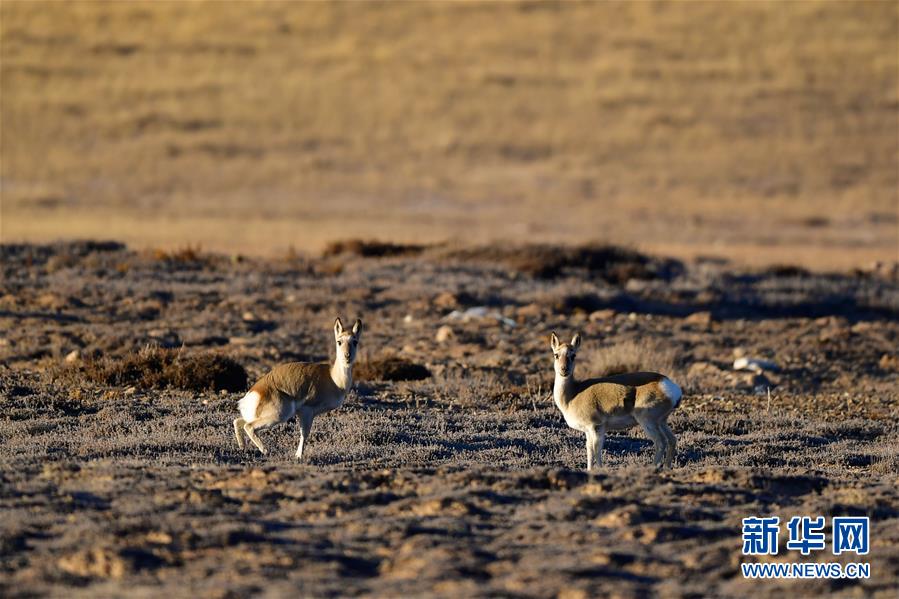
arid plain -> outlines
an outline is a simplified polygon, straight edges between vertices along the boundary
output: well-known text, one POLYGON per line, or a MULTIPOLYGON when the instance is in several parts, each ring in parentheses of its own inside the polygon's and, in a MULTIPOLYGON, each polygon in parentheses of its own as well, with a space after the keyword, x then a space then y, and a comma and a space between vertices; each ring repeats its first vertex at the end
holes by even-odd
MULTIPOLYGON (((612 597, 894 596, 899 586, 899 212, 899 15, 889 2, 617 3, 1 3, 0 8, 0 438, 0 596, 417 596, 612 597), (577 373, 586 376, 647 367, 668 373, 686 392, 670 423, 680 442, 674 469, 656 472, 649 441, 637 429, 610 436, 602 469, 586 473, 583 435, 567 428, 551 398, 550 331, 585 336, 577 373), (343 408, 316 420, 304 462, 295 462, 296 422, 261 433, 271 454, 237 449, 231 425, 239 398, 273 363, 333 357, 332 323, 336 316, 365 321, 354 390, 343 408), (745 581, 739 573, 742 517, 870 515, 872 576, 862 581, 745 581), (761 372, 733 370, 740 356, 776 364, 761 372)), ((761 561, 860 561, 785 551, 761 561)))
POLYGON ((290 249, 319 252, 329 240, 356 237, 412 242, 522 240, 558 243, 609 242, 682 258, 712 254, 755 265, 789 260, 820 269, 851 267, 895 255, 897 241, 899 28, 894 4, 887 2, 580 3, 200 3, 3 2, 2 7, 2 233, 5 240, 119 239, 140 248, 194 244, 228 253, 283 255, 290 249))

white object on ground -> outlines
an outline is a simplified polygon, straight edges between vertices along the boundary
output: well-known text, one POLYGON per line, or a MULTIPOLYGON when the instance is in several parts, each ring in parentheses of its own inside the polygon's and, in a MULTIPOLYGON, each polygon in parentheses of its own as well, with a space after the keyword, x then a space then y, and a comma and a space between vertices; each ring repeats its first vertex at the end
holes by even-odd
POLYGON ((776 372, 780 370, 779 366, 772 361, 754 358, 740 357, 734 361, 733 366, 734 370, 746 370, 758 373, 766 371, 776 372))

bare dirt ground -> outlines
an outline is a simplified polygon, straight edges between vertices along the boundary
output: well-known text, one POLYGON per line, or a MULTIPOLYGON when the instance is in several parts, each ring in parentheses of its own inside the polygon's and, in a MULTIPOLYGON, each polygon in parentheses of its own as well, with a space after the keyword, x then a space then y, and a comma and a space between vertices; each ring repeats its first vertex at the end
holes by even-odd
MULTIPOLYGON (((738 270, 710 261, 685 263, 605 249, 431 247, 421 250, 346 244, 325 258, 243 259, 185 251, 176 254, 133 252, 116 243, 3 245, 0 297, 0 594, 7 596, 348 596, 519 596, 524 597, 822 595, 894 597, 899 585, 899 320, 899 282, 894 271, 811 274, 796 268, 738 270), (152 360, 171 351, 183 368, 204 356, 228 358, 247 369, 251 380, 279 361, 327 358, 332 349, 331 324, 336 314, 365 320, 357 386, 344 408, 317 419, 304 463, 292 459, 298 435, 293 423, 262 434, 271 455, 237 450, 230 424, 246 381, 195 371, 208 390, 190 390, 164 367, 151 373, 152 360), (687 391, 670 422, 680 441, 677 465, 671 472, 650 469, 650 444, 636 430, 614 435, 607 444, 605 467, 588 475, 582 436, 567 428, 549 398, 551 380, 550 329, 566 335, 577 329, 585 335, 579 374, 642 366, 665 368, 687 391), (871 579, 860 581, 747 582, 740 576, 741 518, 753 515, 848 515, 871 516, 871 579), (730 364, 739 353, 776 361, 777 373, 734 373, 730 364), (400 382, 404 368, 384 369, 385 358, 426 367, 430 377, 400 382), (466 320, 452 314, 482 305, 487 315, 466 320)), ((804 559, 783 549, 772 561, 804 559)))

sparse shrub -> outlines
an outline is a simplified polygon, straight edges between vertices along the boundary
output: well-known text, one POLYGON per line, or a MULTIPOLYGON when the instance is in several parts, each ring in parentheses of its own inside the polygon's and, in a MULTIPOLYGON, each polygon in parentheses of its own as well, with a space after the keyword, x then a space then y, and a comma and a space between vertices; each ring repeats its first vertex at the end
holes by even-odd
POLYGON ((783 278, 790 277, 808 277, 812 275, 808 270, 802 267, 788 264, 776 264, 764 269, 763 274, 770 276, 783 278))
POLYGON ((174 266, 183 267, 202 267, 211 265, 215 257, 210 254, 203 253, 200 244, 195 246, 188 244, 185 246, 171 250, 167 250, 160 248, 156 248, 150 252, 150 256, 153 260, 174 266))
POLYGON ((331 257, 345 254, 349 254, 364 257, 406 256, 419 255, 427 246, 414 244, 397 244, 388 242, 368 241, 357 239, 331 241, 323 252, 323 257, 331 257))
POLYGON ((520 246, 493 245, 479 248, 458 250, 448 257, 470 261, 496 262, 533 277, 547 279, 559 277, 568 269, 585 269, 592 275, 617 285, 623 284, 632 279, 642 279, 671 278, 684 270, 681 262, 671 259, 654 258, 630 249, 611 245, 591 244, 571 247, 541 244, 532 244, 520 246))
POLYGON ((417 364, 395 357, 389 357, 372 360, 362 361, 354 368, 354 377, 363 381, 411 381, 422 380, 430 377, 431 373, 425 366, 417 364))
POLYGON ((316 262, 313 266, 313 272, 319 275, 326 276, 337 276, 343 273, 345 266, 344 260, 333 256, 316 262))
POLYGON ((552 305, 554 311, 558 313, 567 314, 571 314, 577 312, 582 312, 589 313, 609 306, 596 293, 585 293, 583 294, 568 294, 556 299, 552 305))
POLYGON ((67 366, 57 373, 57 378, 75 383, 86 381, 111 386, 135 386, 146 389, 177 388, 196 392, 225 390, 233 392, 246 390, 248 374, 240 364, 228 357, 215 354, 184 355, 182 351, 149 346, 119 359, 108 357, 86 360, 81 364, 67 366))

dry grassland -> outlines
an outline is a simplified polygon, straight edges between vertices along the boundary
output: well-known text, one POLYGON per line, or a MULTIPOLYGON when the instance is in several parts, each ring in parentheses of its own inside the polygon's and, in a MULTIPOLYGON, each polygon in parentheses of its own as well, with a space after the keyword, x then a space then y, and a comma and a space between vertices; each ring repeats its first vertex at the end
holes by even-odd
POLYGON ((209 3, 3 2, 1 23, 2 239, 52 240, 59 237, 117 238, 142 246, 175 246, 189 242, 229 252, 284 255, 288 247, 318 251, 330 240, 352 236, 409 241, 526 239, 556 242, 610 241, 681 257, 712 253, 748 263, 798 262, 816 268, 840 268, 896 256, 899 141, 899 16, 892 2, 564 3, 209 3))

